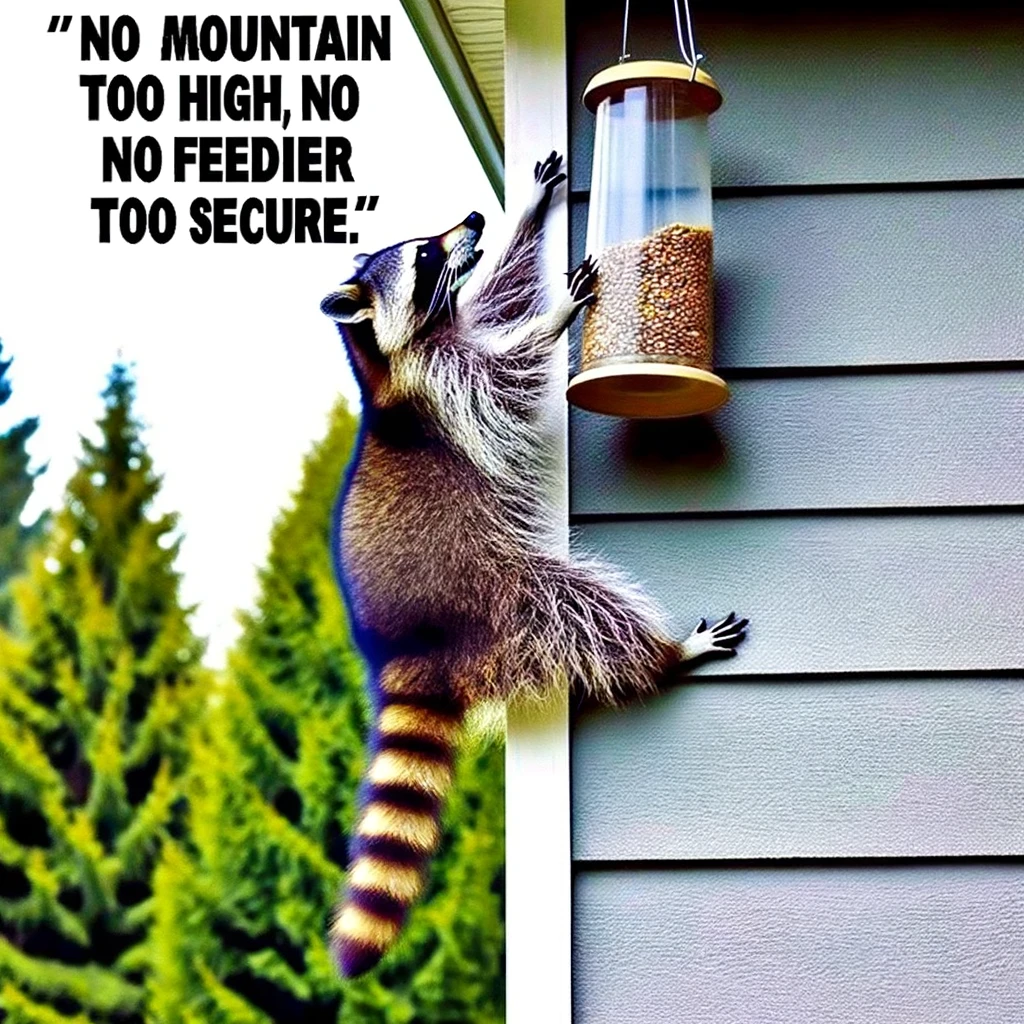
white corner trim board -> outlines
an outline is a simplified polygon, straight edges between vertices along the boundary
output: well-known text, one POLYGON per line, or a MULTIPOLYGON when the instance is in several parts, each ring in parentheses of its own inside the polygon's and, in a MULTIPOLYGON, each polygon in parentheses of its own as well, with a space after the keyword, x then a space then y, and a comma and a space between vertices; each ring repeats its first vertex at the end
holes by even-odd
MULTIPOLYGON (((506 946, 507 1024, 568 1024, 571 1020, 571 874, 568 705, 564 695, 543 708, 510 707, 508 714, 508 740, 506 760, 506 946)), ((506 209, 510 224, 531 197, 534 163, 553 150, 566 154, 568 142, 564 0, 508 0, 506 9, 505 150, 506 209)), ((560 202, 550 215, 546 236, 551 291, 563 287, 568 257, 568 219, 565 204, 560 202)), ((565 454, 567 427, 561 388, 555 388, 553 416, 563 470, 559 475, 559 492, 552 497, 567 527, 560 543, 568 550, 568 492, 565 454)), ((564 339, 559 366, 565 367, 567 359, 564 339)))

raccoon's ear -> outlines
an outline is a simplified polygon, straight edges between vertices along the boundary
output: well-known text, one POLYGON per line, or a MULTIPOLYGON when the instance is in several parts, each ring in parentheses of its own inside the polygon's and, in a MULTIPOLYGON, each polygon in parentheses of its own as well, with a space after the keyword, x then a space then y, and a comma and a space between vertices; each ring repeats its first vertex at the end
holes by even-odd
POLYGON ((321 303, 322 312, 338 322, 351 324, 370 318, 372 314, 372 309, 366 289, 357 282, 350 282, 339 286, 338 290, 325 297, 321 303))

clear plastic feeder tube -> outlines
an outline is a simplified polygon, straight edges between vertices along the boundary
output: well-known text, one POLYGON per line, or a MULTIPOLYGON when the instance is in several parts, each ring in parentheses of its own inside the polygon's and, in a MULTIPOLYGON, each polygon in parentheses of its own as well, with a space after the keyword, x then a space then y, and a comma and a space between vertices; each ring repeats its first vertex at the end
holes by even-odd
POLYGON ((606 90, 596 107, 596 123, 587 242, 589 251, 599 252, 611 244, 642 239, 662 228, 677 224, 712 229, 710 154, 707 111, 694 105, 689 83, 670 79, 652 79, 641 82, 625 82, 614 93, 606 90))

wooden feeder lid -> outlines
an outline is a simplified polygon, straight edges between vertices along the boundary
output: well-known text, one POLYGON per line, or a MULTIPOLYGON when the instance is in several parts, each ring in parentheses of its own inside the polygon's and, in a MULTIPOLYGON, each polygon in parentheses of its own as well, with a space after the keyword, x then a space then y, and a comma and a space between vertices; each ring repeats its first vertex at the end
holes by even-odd
POLYGON ((712 412, 729 398, 729 386, 714 373, 699 368, 669 363, 624 362, 584 369, 571 380, 567 392, 567 399, 578 407, 594 412, 629 418, 678 418, 712 412))
POLYGON ((681 62, 658 60, 641 60, 613 65, 599 72, 590 80, 583 94, 583 103, 591 112, 595 112, 602 101, 609 96, 620 95, 628 88, 665 80, 673 82, 680 91, 686 92, 695 109, 710 115, 722 105, 723 97, 717 85, 709 74, 698 67, 695 75, 691 65, 681 62))

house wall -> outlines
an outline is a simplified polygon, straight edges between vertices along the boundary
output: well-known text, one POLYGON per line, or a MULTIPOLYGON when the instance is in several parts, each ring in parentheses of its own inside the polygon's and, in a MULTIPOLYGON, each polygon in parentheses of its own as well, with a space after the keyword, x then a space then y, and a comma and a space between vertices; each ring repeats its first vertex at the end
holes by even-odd
MULTIPOLYGON (((734 391, 730 403, 709 420, 629 423, 573 411, 570 429, 571 518, 579 546, 627 566, 668 608, 678 633, 735 608, 753 621, 738 658, 700 667, 693 682, 635 708, 579 714, 573 731, 574 1017, 585 1024, 792 1022, 1001 1024, 1024 1017, 1024 630, 1020 628, 1024 549, 1024 13, 1010 5, 975 4, 949 15, 922 4, 867 2, 825 15, 823 4, 694 6, 701 49, 727 100, 714 120, 717 363, 734 391)), ((577 0, 568 5, 573 261, 584 255, 593 120, 578 101, 589 75, 618 59, 623 5, 577 0)), ((629 51, 635 58, 677 55, 670 0, 633 0, 629 51)))

